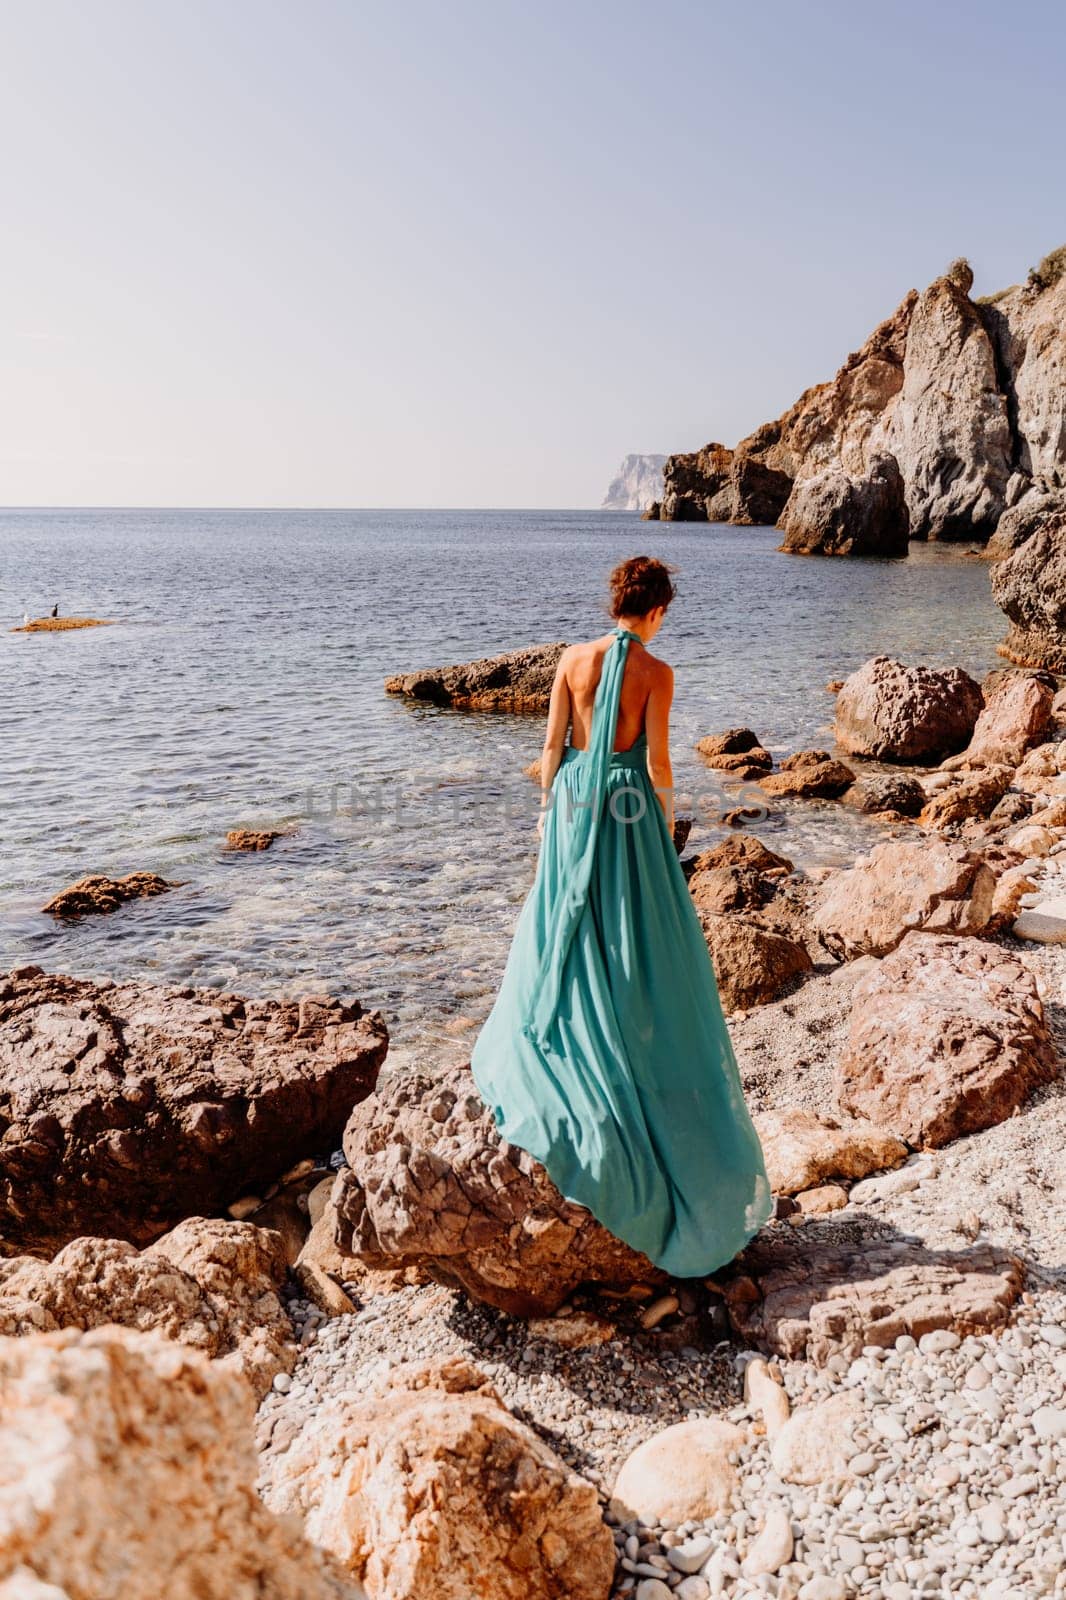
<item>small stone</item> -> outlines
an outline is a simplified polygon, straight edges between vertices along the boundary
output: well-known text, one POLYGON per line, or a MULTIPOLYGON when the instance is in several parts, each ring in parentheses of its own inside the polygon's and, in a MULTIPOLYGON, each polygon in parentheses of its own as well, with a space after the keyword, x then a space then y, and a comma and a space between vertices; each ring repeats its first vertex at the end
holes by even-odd
POLYGON ((742 1571, 745 1576, 756 1577, 765 1574, 775 1573, 792 1558, 794 1542, 790 1516, 786 1506, 772 1506, 766 1516, 763 1528, 752 1543, 742 1564, 742 1571))
POLYGON ((636 1587, 636 1600, 671 1600, 672 1592, 667 1583, 657 1578, 645 1578, 636 1587))
POLYGON ((280 1372, 273 1377, 272 1386, 275 1391, 282 1394, 288 1393, 292 1387, 292 1378, 288 1373, 280 1372))
POLYGON ((826 1575, 817 1575, 803 1584, 799 1591, 798 1600, 846 1600, 846 1588, 843 1579, 826 1575))
POLYGON ((642 1312, 640 1319, 641 1327, 646 1331, 652 1330, 667 1317, 677 1312, 679 1308, 679 1301, 676 1295, 669 1294, 658 1298, 642 1312))
POLYGON ((710 1585, 704 1577, 695 1575, 684 1578, 673 1592, 679 1600, 707 1600, 711 1593, 710 1585))
POLYGON ((698 1573, 710 1556, 715 1542, 709 1537, 695 1537, 687 1539, 667 1551, 667 1558, 671 1566, 681 1573, 690 1575, 698 1573))
POLYGON ((919 1351, 924 1355, 937 1355, 946 1353, 957 1348, 960 1343, 959 1335, 952 1330, 946 1329, 935 1329, 921 1336, 918 1342, 919 1351))
POLYGON ((1038 1408, 1032 1415, 1032 1426, 1039 1439, 1060 1440, 1066 1437, 1066 1409, 1059 1409, 1046 1405, 1038 1408))
POLYGON ((228 1215, 234 1220, 239 1221, 245 1220, 261 1207, 263 1201, 255 1195, 247 1195, 230 1204, 227 1208, 228 1215))

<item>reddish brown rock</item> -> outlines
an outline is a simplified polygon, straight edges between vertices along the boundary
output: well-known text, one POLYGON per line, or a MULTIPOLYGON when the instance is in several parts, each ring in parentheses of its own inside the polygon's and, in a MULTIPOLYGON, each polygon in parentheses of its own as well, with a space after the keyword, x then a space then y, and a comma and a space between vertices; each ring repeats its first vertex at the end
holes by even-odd
POLYGON ((720 996, 725 1010, 747 1009, 774 1000, 798 979, 813 970, 813 962, 804 944, 798 940, 763 926, 750 918, 701 912, 700 918, 714 967, 720 996))
POLYGON ((296 1358, 292 1327, 278 1293, 286 1280, 287 1260, 278 1234, 245 1223, 191 1217, 142 1252, 123 1240, 85 1237, 66 1245, 50 1263, 28 1255, 0 1260, 0 1334, 11 1336, 69 1328, 84 1330, 114 1324, 144 1332, 155 1332, 189 1346, 240 1370, 261 1398, 279 1371, 290 1371, 296 1358))
POLYGON ((466 709, 541 713, 546 712, 559 659, 566 647, 564 642, 526 648, 462 664, 397 675, 386 679, 385 692, 444 706, 452 706, 466 709))
POLYGON ((1053 694, 1048 685, 1035 676, 1017 673, 997 674, 985 693, 985 704, 978 718, 970 744, 949 765, 993 766, 1001 763, 1016 768, 1030 748, 1048 738, 1051 731, 1053 694))
POLYGON ((916 817, 925 804, 925 793, 917 780, 901 774, 862 776, 840 796, 843 802, 867 814, 890 814, 903 817, 916 817))
POLYGON ((754 1120, 763 1151, 771 1187, 776 1194, 796 1195, 838 1179, 854 1181, 876 1171, 898 1166, 907 1156, 907 1146, 894 1134, 865 1120, 841 1119, 795 1106, 757 1114, 754 1120))
POLYGON ((265 1002, 210 990, 164 988, 142 983, 100 984, 23 967, 0 979, 0 1230, 10 1247, 49 1254, 80 1235, 95 1234, 147 1244, 184 1216, 214 1214, 250 1191, 259 1191, 300 1159, 335 1145, 354 1102, 371 1092, 386 1052, 388 1035, 380 1015, 326 996, 265 1002))
POLYGON ((340 1172, 333 1200, 336 1211, 336 1245, 343 1255, 359 1257, 367 1267, 389 1269, 416 1267, 445 1284, 459 1285, 475 1298, 518 1316, 549 1315, 584 1281, 625 1286, 662 1279, 647 1259, 616 1239, 585 1210, 564 1200, 538 1161, 501 1139, 493 1118, 477 1094, 468 1067, 455 1067, 432 1079, 416 1074, 396 1075, 352 1113, 343 1138, 349 1166, 340 1172))
POLYGON ((121 904, 137 899, 154 897, 180 886, 150 872, 137 872, 120 879, 112 879, 102 875, 95 875, 84 878, 60 892, 42 908, 43 912, 62 918, 72 918, 114 911, 121 904))
POLYGON ((935 1147, 1006 1120, 1034 1089, 1058 1076, 1059 1065, 1033 975, 1021 960, 1001 948, 979 940, 914 932, 855 987, 849 1042, 836 1070, 837 1098, 842 1108, 891 1129, 913 1146, 935 1147))
POLYGON ((848 960, 864 955, 885 956, 897 946, 909 930, 918 928, 978 935, 993 926, 996 872, 962 843, 949 843, 935 837, 882 843, 850 869, 833 874, 824 885, 813 907, 812 924, 828 948, 848 960))
POLYGON ((917 1338, 934 1329, 949 1328, 961 1334, 985 1332, 1003 1326, 1023 1284, 1022 1267, 1012 1256, 986 1245, 956 1253, 929 1251, 917 1240, 856 1236, 834 1220, 813 1221, 798 1230, 785 1225, 768 1228, 742 1253, 722 1285, 730 1318, 738 1338, 789 1359, 807 1359, 821 1364, 836 1353, 855 1358, 867 1344, 889 1349, 902 1334, 917 1338))
POLYGON ((354 1394, 320 1411, 275 1464, 264 1490, 269 1505, 278 1512, 296 1512, 311 1537, 379 1600, 468 1600, 479 1594, 498 1600, 608 1600, 615 1564, 614 1545, 593 1486, 568 1469, 535 1433, 506 1410, 482 1373, 463 1360, 397 1367, 370 1398, 354 1394))
POLYGON ((226 838, 226 850, 237 852, 258 852, 270 848, 275 841, 284 835, 280 830, 265 830, 235 829, 228 832, 226 838))
POLYGON ((932 764, 961 750, 970 740, 984 701, 978 684, 958 667, 940 671, 922 667, 909 667, 881 655, 870 660, 847 678, 837 697, 835 728, 837 742, 850 753, 882 760, 932 764))
POLYGON ((772 885, 763 878, 759 872, 749 867, 733 866, 702 868, 697 865, 688 885, 694 902, 699 910, 714 914, 761 907, 772 895, 772 885))
POLYGON ((708 735, 697 742, 696 749, 705 764, 717 770, 726 771, 739 778, 747 780, 771 769, 773 764, 772 756, 761 745, 756 734, 748 728, 732 728, 720 734, 708 735))
POLYGON ((254 1397, 241 1375, 183 1345, 123 1328, 107 1327, 84 1333, 69 1331, 0 1341, 0 1592, 9 1600, 252 1600, 366 1600, 366 1595, 307 1540, 298 1522, 269 1513, 255 1490, 254 1397))
POLYGON ((765 792, 777 796, 814 797, 838 797, 856 781, 854 772, 825 751, 806 750, 795 753, 782 761, 778 772, 757 779, 765 792))
POLYGON ((700 855, 695 861, 695 871, 724 867, 748 867, 764 875, 792 873, 794 864, 788 859, 772 851, 757 836, 747 834, 727 837, 700 855))
POLYGON ((922 809, 919 820, 923 826, 938 830, 944 830, 971 818, 987 818, 1009 788, 1013 775, 1013 769, 1006 766, 989 766, 981 769, 950 787, 934 795, 922 809))

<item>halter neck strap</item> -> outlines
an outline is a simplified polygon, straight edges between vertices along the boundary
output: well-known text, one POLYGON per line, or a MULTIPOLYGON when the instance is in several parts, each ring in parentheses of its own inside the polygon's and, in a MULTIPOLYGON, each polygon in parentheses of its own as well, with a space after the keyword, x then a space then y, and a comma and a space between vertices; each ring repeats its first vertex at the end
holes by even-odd
POLYGON ((643 641, 638 634, 631 630, 626 629, 617 624, 612 631, 617 639, 626 639, 630 641, 635 641, 643 645, 643 641))

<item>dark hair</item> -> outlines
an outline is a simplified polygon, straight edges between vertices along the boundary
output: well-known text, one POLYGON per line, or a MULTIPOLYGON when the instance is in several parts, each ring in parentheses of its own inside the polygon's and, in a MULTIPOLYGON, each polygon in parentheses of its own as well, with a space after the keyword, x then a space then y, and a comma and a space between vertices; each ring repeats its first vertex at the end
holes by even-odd
POLYGON ((657 559, 641 555, 623 561, 610 573, 611 615, 616 619, 623 616, 640 617, 658 607, 667 608, 677 593, 670 574, 675 570, 657 559))

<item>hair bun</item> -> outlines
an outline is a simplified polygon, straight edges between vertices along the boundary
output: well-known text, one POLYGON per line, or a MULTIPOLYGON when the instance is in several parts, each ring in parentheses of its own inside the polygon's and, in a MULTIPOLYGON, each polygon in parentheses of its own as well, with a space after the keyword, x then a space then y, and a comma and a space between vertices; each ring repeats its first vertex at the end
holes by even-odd
POLYGON ((676 589, 671 579, 672 568, 655 558, 641 554, 622 562, 610 573, 611 615, 616 619, 623 616, 640 617, 659 607, 667 608, 675 597, 676 589))

